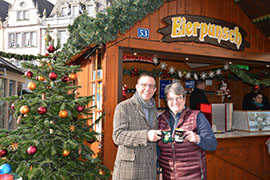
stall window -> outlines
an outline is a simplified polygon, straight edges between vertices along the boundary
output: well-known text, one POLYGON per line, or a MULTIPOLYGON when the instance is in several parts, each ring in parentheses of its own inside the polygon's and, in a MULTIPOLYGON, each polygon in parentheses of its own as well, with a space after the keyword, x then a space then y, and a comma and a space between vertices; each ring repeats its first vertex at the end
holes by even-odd
MULTIPOLYGON (((0 101, 0 128, 4 128, 5 126, 5 106, 6 102, 2 101, 0 101)), ((0 97, 4 97, 6 96, 5 91, 5 86, 6 80, 4 79, 0 79, 0 97)))
MULTIPOLYGON (((91 105, 94 106, 93 111, 93 120, 96 120, 102 117, 103 93, 103 71, 101 68, 101 59, 97 57, 96 56, 96 60, 93 60, 91 64, 91 68, 92 70, 90 74, 90 94, 93 95, 93 99, 91 105)), ((97 125, 96 123, 95 129, 97 132, 102 133, 102 122, 101 119, 97 125)))

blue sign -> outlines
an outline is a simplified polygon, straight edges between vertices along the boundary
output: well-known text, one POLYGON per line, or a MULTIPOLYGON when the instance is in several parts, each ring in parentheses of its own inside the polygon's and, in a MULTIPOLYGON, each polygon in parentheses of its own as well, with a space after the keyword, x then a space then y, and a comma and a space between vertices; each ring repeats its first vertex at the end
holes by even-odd
POLYGON ((137 31, 137 37, 142 38, 148 39, 149 37, 149 29, 143 28, 138 28, 137 31))
POLYGON ((195 86, 195 81, 193 80, 186 80, 185 83, 185 88, 194 88, 195 86))
POLYGON ((165 99, 165 89, 166 85, 170 84, 173 82, 170 80, 160 80, 160 87, 159 98, 161 99, 165 99))

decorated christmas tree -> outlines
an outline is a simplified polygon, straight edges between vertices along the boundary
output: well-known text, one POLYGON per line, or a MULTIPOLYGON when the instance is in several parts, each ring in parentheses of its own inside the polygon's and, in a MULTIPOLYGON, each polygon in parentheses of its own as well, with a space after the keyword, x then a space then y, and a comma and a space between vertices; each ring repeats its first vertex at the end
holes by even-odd
MULTIPOLYGON (((97 141, 98 132, 94 131, 94 126, 100 119, 92 119, 92 108, 89 103, 93 100, 91 97, 79 96, 77 92, 78 86, 76 86, 76 73, 81 70, 79 66, 71 65, 67 65, 63 59, 57 58, 56 48, 51 37, 47 34, 46 36, 47 48, 48 53, 46 58, 38 61, 38 63, 23 63, 23 67, 27 70, 24 76, 29 80, 28 85, 29 92, 21 96, 6 97, 4 100, 9 101, 10 107, 14 112, 14 116, 17 120, 17 129, 9 131, 4 129, 0 129, 0 165, 10 165, 13 170, 5 173, 13 173, 25 179, 43 180, 48 180, 52 179, 61 180, 77 179, 82 180, 86 179, 91 180, 107 179, 110 174, 109 170, 103 166, 99 156, 89 148, 89 144, 97 141)), ((5 170, 0 168, 3 174, 5 170)))

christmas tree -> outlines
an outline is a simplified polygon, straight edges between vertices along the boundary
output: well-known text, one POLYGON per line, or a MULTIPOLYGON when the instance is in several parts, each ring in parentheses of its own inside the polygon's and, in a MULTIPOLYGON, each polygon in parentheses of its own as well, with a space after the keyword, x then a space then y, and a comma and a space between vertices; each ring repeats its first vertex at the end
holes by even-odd
POLYGON ((94 126, 99 120, 92 119, 92 108, 89 104, 93 97, 83 97, 78 95, 77 90, 80 86, 76 86, 76 72, 80 71, 80 67, 73 65, 67 65, 65 60, 57 58, 57 55, 52 38, 47 33, 46 38, 48 55, 47 53, 47 58, 40 60, 37 64, 29 63, 23 63, 23 66, 26 70, 25 77, 30 80, 27 86, 30 92, 20 96, 5 97, 4 100, 9 101, 13 110, 15 118, 17 119, 17 129, 10 131, 3 129, 0 130, 0 164, 8 164, 12 167, 12 171, 24 179, 45 180, 55 179, 56 180, 75 180, 77 179, 82 180, 86 179, 91 180, 107 179, 110 174, 109 170, 103 165, 99 157, 90 149, 88 145, 96 141, 99 134, 94 130, 94 126))

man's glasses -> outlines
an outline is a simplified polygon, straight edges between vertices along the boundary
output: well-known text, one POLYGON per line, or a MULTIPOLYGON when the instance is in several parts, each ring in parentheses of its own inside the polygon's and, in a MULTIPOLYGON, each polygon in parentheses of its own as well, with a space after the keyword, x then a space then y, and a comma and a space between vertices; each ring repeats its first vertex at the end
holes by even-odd
POLYGON ((152 84, 147 84, 143 83, 138 85, 140 85, 140 86, 144 88, 149 87, 151 89, 155 89, 156 87, 156 85, 152 84))

